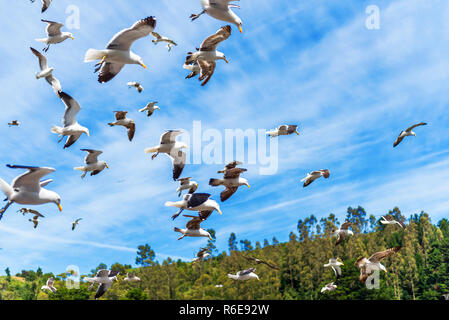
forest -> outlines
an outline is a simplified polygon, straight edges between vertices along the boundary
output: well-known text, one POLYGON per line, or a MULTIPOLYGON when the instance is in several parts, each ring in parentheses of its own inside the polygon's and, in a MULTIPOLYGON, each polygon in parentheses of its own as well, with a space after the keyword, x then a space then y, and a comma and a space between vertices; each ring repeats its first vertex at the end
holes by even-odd
MULTIPOLYGON (((425 211, 405 218, 397 207, 387 213, 408 226, 404 229, 397 225, 382 225, 374 215, 368 215, 361 206, 354 208, 348 207, 345 221, 352 222, 354 235, 339 245, 335 245, 335 237, 331 237, 331 230, 343 223, 333 213, 319 220, 313 215, 298 221, 297 230, 290 232, 288 242, 280 242, 275 238, 253 243, 246 239, 238 239, 237 234, 231 233, 228 242, 228 250, 220 253, 215 246, 215 231, 210 229, 213 240, 208 241, 207 247, 211 255, 202 261, 196 262, 175 261, 169 258, 161 262, 156 261, 156 255, 149 244, 138 246, 135 265, 116 263, 110 266, 101 263, 86 276, 94 275, 98 269, 109 268, 120 272, 118 279, 101 299, 115 300, 204 299, 309 300, 331 299, 364 300, 441 300, 449 291, 449 222, 446 218, 434 223, 425 211), (379 289, 369 289, 359 281, 360 270, 354 264, 357 259, 395 246, 401 246, 400 252, 381 261, 389 272, 380 272, 379 289), (227 277, 228 273, 234 273, 254 266, 260 280, 236 281, 227 277), (343 260, 342 277, 337 280, 332 269, 322 267, 333 257, 343 260), (264 264, 255 264, 242 256, 256 257, 277 266, 279 271, 264 264), (142 281, 129 283, 122 280, 128 272, 134 273, 142 281), (330 282, 334 282, 338 286, 335 291, 321 293, 321 288, 330 282)), ((96 288, 89 290, 89 284, 81 281, 78 288, 67 288, 66 282, 70 274, 45 273, 39 267, 36 271, 24 270, 14 276, 5 265, 6 276, 0 277, 0 300, 78 300, 93 299, 96 288), (56 293, 40 289, 51 275, 55 278, 56 293)))

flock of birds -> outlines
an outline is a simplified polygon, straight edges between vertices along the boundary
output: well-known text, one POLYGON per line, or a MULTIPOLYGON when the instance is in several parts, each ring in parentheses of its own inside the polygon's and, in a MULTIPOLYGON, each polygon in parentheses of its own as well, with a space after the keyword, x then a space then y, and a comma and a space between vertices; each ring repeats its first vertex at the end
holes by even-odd
MULTIPOLYGON (((186 154, 181 150, 188 148, 186 144, 175 139, 184 132, 180 130, 169 130, 161 135, 159 145, 145 149, 145 153, 151 153, 154 160, 160 152, 167 154, 171 159, 173 167, 173 179, 181 183, 176 191, 180 198, 184 190, 188 192, 178 201, 168 201, 164 205, 180 209, 171 218, 175 219, 185 210, 197 212, 197 215, 183 215, 189 219, 184 229, 175 227, 174 231, 181 234, 179 240, 185 237, 206 237, 212 240, 211 234, 200 226, 215 210, 222 214, 219 203, 211 198, 209 193, 197 193, 198 183, 190 177, 181 177, 186 161, 186 154)), ((137 40, 151 35, 155 37, 153 43, 165 42, 169 52, 176 42, 155 32, 156 18, 151 16, 136 22, 130 27, 115 34, 104 49, 88 49, 85 55, 84 62, 100 61, 95 65, 95 73, 99 71, 98 82, 103 83, 110 81, 119 73, 126 64, 136 64, 146 68, 142 58, 130 50, 132 45, 137 40)), ((18 176, 9 184, 0 178, 0 188, 5 193, 7 204, 0 212, 0 220, 10 204, 35 205, 54 202, 62 212, 61 198, 56 192, 43 188, 53 180, 40 180, 56 170, 49 167, 6 165, 13 169, 25 169, 26 172, 18 176)), ((65 106, 65 110, 61 126, 53 126, 50 131, 57 134, 60 140, 67 138, 63 148, 69 148, 84 134, 89 135, 89 129, 77 123, 77 116, 81 109, 80 104, 72 97, 63 91, 60 81, 53 75, 54 68, 48 66, 47 58, 35 48, 29 48, 38 59, 40 70, 36 75, 36 79, 45 78, 65 106)), ((183 67, 191 72, 185 77, 189 79, 198 75, 202 86, 208 83, 215 71, 217 60, 223 60, 228 63, 225 54, 217 50, 217 46, 231 36, 232 29, 230 25, 226 25, 205 39, 197 50, 188 52, 183 67)), ((247 179, 239 176, 248 170, 237 166, 243 163, 234 160, 217 173, 224 175, 220 178, 210 178, 209 185, 213 187, 224 186, 220 196, 221 203, 227 200, 242 186, 250 187, 247 179)), ((216 19, 234 24, 242 33, 242 21, 231 9, 239 6, 229 3, 237 0, 201 0, 203 11, 190 16, 192 22, 205 13, 216 19)), ((371 257, 358 259, 356 264, 360 269, 360 281, 364 282, 376 270, 387 271, 380 261, 399 251, 400 247, 395 247, 387 250, 375 253, 371 257)), ((42 19, 47 25, 46 29, 47 37, 36 40, 46 45, 42 52, 47 52, 51 46, 75 37, 70 33, 61 31, 64 24, 42 19)), ((80 149, 87 152, 83 166, 73 168, 83 172, 82 179, 90 172, 91 177, 108 168, 107 162, 97 160, 102 151, 91 149, 80 149)), ((99 285, 95 296, 96 300, 103 295, 117 278, 118 273, 111 270, 102 269, 93 278, 85 277, 85 281, 99 285)), ((115 111, 115 121, 108 126, 122 126, 126 128, 129 141, 133 140, 136 128, 135 122, 127 117, 127 111, 115 111)), ((266 133, 271 138, 295 133, 299 135, 298 125, 282 125, 266 133)), ((338 229, 332 231, 332 235, 337 237, 336 246, 354 234, 349 229, 352 223, 346 222, 338 229)), ((309 172, 302 181, 305 188, 320 177, 329 178, 330 174, 328 168, 309 172)), ((254 267, 231 274, 227 274, 229 278, 242 281, 252 279, 259 279, 254 267)), ((395 147, 407 136, 416 136, 412 129, 427 124, 422 122, 414 125, 400 133, 393 146, 395 147)), ((338 280, 342 274, 340 267, 343 263, 336 258, 332 258, 323 266, 332 268, 338 280)), ((36 229, 43 215, 34 209, 22 208, 18 212, 32 214, 34 218, 30 219, 36 229)), ((160 109, 153 100, 140 110, 151 117, 154 111, 160 109)), ((280 270, 274 264, 252 257, 242 256, 247 260, 257 264, 264 264, 273 269, 280 270)), ((201 248, 193 262, 201 262, 210 255, 207 248, 201 248)), ((382 218, 382 224, 397 224, 403 228, 403 223, 387 216, 382 218)), ((145 90, 140 83, 131 81, 126 84, 140 93, 145 90)), ((42 288, 56 292, 53 285, 54 279, 50 278, 42 288)), ((323 287, 322 292, 335 290, 337 286, 332 282, 323 287)), ((53 0, 42 0, 42 13, 48 9, 53 0)), ((124 281, 134 282, 141 280, 133 274, 128 274, 124 281)), ((12 120, 8 126, 20 126, 19 120, 12 120)), ((73 231, 82 218, 78 218, 72 224, 73 231)))

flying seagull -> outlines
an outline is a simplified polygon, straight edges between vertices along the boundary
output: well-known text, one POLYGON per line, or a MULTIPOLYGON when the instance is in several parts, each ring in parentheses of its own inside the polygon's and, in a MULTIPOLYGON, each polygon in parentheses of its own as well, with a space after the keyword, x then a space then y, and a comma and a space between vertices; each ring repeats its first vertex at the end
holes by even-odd
POLYGON ((33 222, 34 228, 38 228, 37 227, 39 223, 39 215, 33 215, 35 216, 31 219, 28 220, 31 222, 33 222))
POLYGON ((21 123, 17 120, 13 120, 9 123, 8 124, 9 127, 14 126, 19 126, 20 124, 21 123))
POLYGON ((238 1, 240 0, 201 0, 201 3, 203 10, 200 14, 192 14, 190 17, 192 21, 196 20, 200 16, 205 13, 216 19, 223 21, 229 22, 235 24, 239 29, 240 33, 242 33, 242 21, 230 8, 240 8, 239 6, 234 4, 230 4, 230 2, 238 1))
POLYGON ((344 241, 349 235, 353 235, 353 231, 347 229, 352 225, 352 223, 347 221, 348 222, 343 223, 339 229, 335 230, 335 229, 331 231, 331 235, 333 236, 337 236, 337 240, 335 244, 336 245, 337 245, 344 241))
POLYGON ((206 38, 201 45, 199 49, 194 53, 189 51, 186 58, 185 65, 189 65, 197 61, 200 68, 200 75, 199 80, 202 81, 201 85, 204 86, 210 79, 215 71, 216 63, 215 61, 221 59, 228 63, 228 61, 223 53, 216 50, 219 43, 227 39, 231 34, 231 27, 228 25, 221 28, 214 34, 206 38))
POLYGON ((324 267, 331 267, 333 270, 335 274, 337 279, 339 279, 341 276, 341 270, 340 266, 345 264, 343 262, 337 261, 339 260, 335 258, 331 258, 330 260, 329 258, 329 262, 328 264, 324 264, 324 267))
POLYGON ((382 270, 387 272, 386 268, 380 262, 383 258, 389 257, 393 255, 401 249, 401 246, 397 246, 386 250, 374 253, 370 258, 359 258, 354 264, 360 269, 360 275, 359 279, 362 283, 366 282, 367 278, 376 270, 382 270))
POLYGON ((55 44, 60 43, 64 41, 69 38, 74 39, 73 35, 69 32, 61 32, 61 30, 60 30, 64 25, 61 23, 42 19, 40 20, 48 24, 46 28, 47 38, 36 39, 36 41, 42 42, 43 43, 47 45, 42 51, 47 52, 51 44, 55 44))
POLYGON ((250 187, 247 179, 239 177, 241 173, 247 171, 247 169, 241 168, 233 168, 227 170, 224 174, 223 179, 213 179, 215 178, 210 179, 209 184, 211 186, 217 186, 221 185, 225 186, 225 190, 221 192, 220 197, 222 202, 230 198, 237 190, 239 186, 246 185, 249 189, 250 187))
POLYGON ((307 187, 309 185, 314 181, 319 178, 323 176, 325 179, 329 178, 330 174, 329 170, 325 169, 320 169, 322 170, 311 171, 313 172, 308 173, 306 177, 302 179, 301 178, 301 182, 304 182, 303 187, 307 187))
POLYGON ((140 83, 138 82, 128 82, 127 84, 129 88, 134 87, 136 88, 139 93, 141 93, 144 89, 140 83))
POLYGON ((237 272, 237 274, 236 275, 228 274, 228 277, 235 280, 243 281, 251 279, 255 279, 259 280, 259 277, 253 272, 257 269, 255 268, 249 268, 249 269, 237 272))
POLYGON ((150 117, 156 109, 161 109, 155 104, 159 102, 153 101, 153 102, 149 102, 144 108, 140 109, 139 108, 139 112, 147 112, 147 116, 150 117))
POLYGON ((271 268, 277 270, 281 270, 278 267, 265 261, 255 257, 243 256, 246 259, 250 261, 252 261, 258 264, 264 264, 271 268))
POLYGON ((185 64, 184 63, 183 68, 192 72, 185 77, 187 79, 189 79, 198 75, 199 73, 200 75, 201 70, 200 65, 199 67, 198 61, 196 61, 190 64, 185 64))
MULTIPOLYGON (((41 13, 43 13, 47 10, 50 5, 52 1, 53 0, 41 0, 42 4, 42 9, 41 13)), ((32 4, 33 2, 34 4, 35 0, 30 0, 32 4)))
POLYGON ((165 153, 172 159, 173 169, 173 180, 177 180, 180 176, 184 168, 186 160, 186 155, 181 149, 185 148, 187 149, 189 148, 184 142, 176 141, 177 136, 183 133, 181 130, 169 130, 160 136, 160 144, 154 147, 145 149, 145 153, 154 153, 151 157, 153 161, 159 153, 165 153))
POLYGON ((127 111, 115 111, 114 110, 115 114, 116 121, 111 123, 108 123, 109 126, 116 126, 118 125, 123 126, 128 129, 127 130, 129 141, 132 141, 133 138, 135 133, 135 128, 136 130, 135 124, 133 120, 126 117, 127 111))
POLYGON ((80 218, 76 219, 73 223, 72 221, 72 231, 76 229, 75 228, 79 223, 80 220, 82 220, 82 218, 80 218))
POLYGON ((50 290, 54 293, 56 293, 57 289, 53 286, 54 282, 54 281, 53 277, 51 277, 46 281, 46 285, 42 286, 41 289, 42 290, 50 290))
POLYGON ((55 171, 55 168, 45 167, 38 167, 14 165, 7 164, 7 167, 14 169, 27 169, 27 172, 20 175, 15 178, 10 185, 2 179, 0 177, 0 188, 7 197, 8 203, 4 208, 0 210, 0 219, 2 218, 4 213, 13 202, 20 204, 24 204, 37 205, 51 202, 56 204, 61 212, 62 210, 60 196, 55 192, 42 188, 52 181, 51 179, 43 181, 39 180, 46 175, 55 171))
POLYGON ((200 215, 199 216, 183 215, 183 216, 191 218, 186 224, 186 229, 182 229, 175 227, 174 226, 174 231, 177 232, 181 233, 183 235, 177 240, 180 240, 186 236, 191 237, 207 237, 211 240, 213 240, 209 232, 200 227, 201 222, 205 221, 208 218, 200 215))
POLYGON ((231 162, 225 165, 225 167, 221 170, 217 171, 217 173, 224 173, 228 170, 235 168, 236 168, 237 164, 238 165, 244 164, 242 162, 234 160, 234 161, 231 162))
POLYGON ((194 263, 198 261, 202 261, 207 257, 211 255, 208 253, 209 249, 207 248, 201 248, 199 252, 197 253, 196 258, 195 258, 191 261, 194 263))
POLYGON ((382 216, 381 219, 383 220, 379 221, 383 224, 388 225, 396 224, 400 226, 401 228, 405 229, 406 227, 406 226, 403 222, 395 220, 392 216, 388 215, 386 216, 382 216))
POLYGON ((325 286, 321 289, 321 293, 323 293, 327 291, 333 291, 337 289, 337 285, 334 285, 334 282, 330 282, 332 283, 325 284, 327 285, 325 286))
POLYGON ((127 273, 126 278, 125 276, 124 281, 129 282, 136 282, 141 281, 141 279, 133 274, 134 273, 127 273))
POLYGON ((117 281, 117 275, 120 273, 118 272, 105 269, 100 269, 94 277, 91 278, 87 277, 82 278, 87 282, 92 283, 91 288, 94 284, 98 283, 100 284, 97 289, 95 297, 96 301, 99 298, 111 287, 114 280, 117 281))
POLYGON ((91 176, 95 175, 101 172, 105 167, 109 168, 106 162, 104 161, 98 161, 98 155, 102 154, 103 152, 98 150, 88 149, 81 149, 81 151, 83 151, 87 152, 87 154, 84 161, 86 165, 84 166, 78 167, 74 167, 74 170, 77 170, 85 172, 81 175, 81 178, 84 178, 88 172, 91 172, 91 176))
POLYGON ((171 51, 171 47, 173 46, 177 46, 177 43, 176 43, 172 40, 166 37, 164 37, 155 32, 150 33, 157 39, 152 40, 152 41, 155 45, 160 42, 166 42, 167 44, 168 51, 171 51))
POLYGON ((46 80, 52 87, 56 93, 62 91, 61 85, 59 80, 53 76, 52 72, 53 72, 54 68, 49 68, 47 64, 47 60, 45 56, 35 49, 31 47, 30 48, 31 50, 36 57, 38 57, 40 69, 42 71, 36 74, 36 79, 45 78, 46 80))
POLYGON ((173 221, 183 210, 197 211, 201 214, 209 216, 213 211, 213 210, 217 210, 222 215, 219 204, 215 201, 210 199, 210 194, 206 193, 194 193, 192 194, 188 194, 184 195, 183 200, 174 202, 168 201, 165 204, 165 206, 176 207, 180 209, 177 213, 172 216, 173 221))
POLYGON ((97 60, 101 60, 96 66, 95 72, 100 71, 98 80, 101 84, 109 81, 115 77, 121 70, 125 64, 136 64, 140 65, 146 69, 147 68, 143 62, 142 58, 130 50, 133 43, 138 39, 148 36, 154 29, 156 25, 156 18, 151 16, 134 23, 131 27, 119 32, 111 39, 104 50, 100 50, 90 49, 86 52, 84 62, 89 62, 97 60))
POLYGON ((191 177, 187 177, 185 178, 181 178, 176 181, 179 181, 180 182, 180 186, 177 188, 176 192, 178 192, 178 197, 180 197, 182 193, 183 190, 189 190, 188 192, 189 194, 193 194, 197 189, 198 187, 198 183, 195 181, 191 180, 190 181, 191 177))
POLYGON ((43 215, 39 212, 36 210, 28 208, 22 208, 17 211, 18 212, 22 213, 22 214, 24 217, 26 213, 31 213, 32 215, 44 218, 44 215, 43 215))
POLYGON ((76 119, 77 115, 81 109, 81 107, 77 101, 65 92, 58 92, 58 96, 59 96, 66 107, 63 117, 63 127, 53 126, 51 130, 54 133, 58 134, 58 137, 61 137, 58 143, 61 142, 65 135, 68 137, 64 146, 64 149, 69 147, 75 143, 84 132, 89 137, 89 130, 85 127, 81 126, 76 119))
POLYGON ((415 128, 419 126, 427 125, 427 123, 423 122, 416 124, 401 132, 397 138, 393 145, 393 147, 395 147, 407 136, 416 136, 415 132, 411 131, 415 128))
POLYGON ((299 133, 297 129, 298 126, 296 125, 280 125, 279 127, 271 131, 267 131, 266 134, 273 138, 281 135, 289 135, 295 133, 298 135, 299 135, 299 133))

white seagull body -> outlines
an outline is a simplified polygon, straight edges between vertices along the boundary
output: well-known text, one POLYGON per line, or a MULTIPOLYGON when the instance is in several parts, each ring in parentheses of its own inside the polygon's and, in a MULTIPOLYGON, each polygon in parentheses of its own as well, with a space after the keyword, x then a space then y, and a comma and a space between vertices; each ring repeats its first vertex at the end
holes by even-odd
POLYGON ((324 267, 331 267, 333 270, 337 278, 337 279, 341 277, 341 270, 340 266, 345 264, 341 263, 343 262, 337 261, 339 260, 335 258, 331 258, 330 260, 329 258, 329 262, 328 264, 324 264, 324 267))
POLYGON ((100 50, 90 49, 86 52, 84 62, 89 62, 97 60, 102 60, 97 65, 95 72, 100 71, 98 79, 100 83, 108 82, 118 74, 125 64, 138 64, 145 68, 146 68, 142 58, 130 50, 133 43, 138 39, 148 36, 154 29, 156 25, 156 17, 148 17, 135 23, 130 27, 119 32, 111 39, 104 50, 100 50))
POLYGON ((84 132, 89 137, 89 130, 85 127, 81 126, 76 119, 77 115, 81 109, 81 107, 77 101, 65 92, 58 92, 58 96, 59 96, 66 107, 63 117, 63 127, 53 126, 51 130, 54 134, 55 133, 59 135, 57 136, 62 138, 58 142, 62 140, 64 136, 68 136, 68 137, 64 146, 64 149, 69 147, 76 142, 84 132))
POLYGON ((57 289, 53 286, 54 281, 53 277, 51 277, 46 281, 46 285, 42 286, 41 289, 42 290, 49 290, 53 292, 54 293, 56 293, 57 289))
POLYGON ((41 71, 36 74, 36 79, 45 78, 47 82, 51 85, 56 93, 60 92, 62 90, 61 85, 59 80, 54 77, 52 73, 54 69, 55 68, 49 68, 47 64, 47 58, 35 49, 31 47, 30 48, 33 53, 39 60, 39 64, 41 71))
POLYGON ((115 111, 114 110, 115 114, 116 121, 111 123, 108 123, 109 126, 124 126, 127 130, 128 138, 131 142, 133 138, 136 130, 135 124, 133 120, 126 117, 127 111, 115 111))
POLYGON ((192 260, 193 263, 200 261, 202 261, 207 257, 211 255, 206 251, 210 250, 206 248, 201 248, 199 252, 197 253, 197 257, 192 260))
POLYGON ((175 202, 167 201, 164 206, 175 207, 180 209, 176 214, 171 217, 174 219, 184 210, 197 211, 206 215, 210 215, 215 209, 222 215, 219 204, 215 201, 210 198, 210 194, 204 193, 195 193, 189 194, 184 195, 183 199, 175 202))
POLYGON ((209 232, 200 227, 201 222, 205 221, 210 214, 208 215, 204 215, 200 214, 199 216, 195 216, 185 215, 183 216, 193 218, 186 223, 186 228, 184 229, 174 227, 174 231, 177 232, 181 233, 183 235, 177 240, 180 240, 185 237, 207 237, 211 240, 213 240, 209 232))
MULTIPOLYGON (((184 66, 193 64, 197 61, 201 73, 199 79, 201 81, 203 81, 201 85, 203 86, 209 81, 213 74, 215 70, 216 64, 216 60, 223 59, 227 64, 228 62, 223 52, 217 51, 218 44, 227 39, 228 39, 231 34, 231 27, 228 25, 221 28, 214 34, 206 38, 201 45, 199 49, 195 53, 189 51, 185 61, 184 66)), ((194 75, 190 75, 186 78, 190 78, 194 75)))
POLYGON ((189 190, 188 192, 189 194, 193 194, 197 189, 198 187, 198 183, 195 181, 191 180, 190 181, 191 177, 187 177, 185 178, 181 178, 176 181, 179 181, 180 182, 180 186, 177 188, 176 192, 178 192, 178 197, 180 197, 182 193, 183 190, 189 190))
POLYGON ((216 19, 232 23, 239 28, 240 33, 242 33, 242 21, 230 8, 240 8, 239 6, 229 3, 240 0, 201 0, 201 3, 203 10, 200 14, 192 14, 190 17, 192 21, 196 20, 200 16, 205 13, 216 19))
POLYGON ((72 232, 74 230, 77 225, 78 225, 80 220, 82 220, 82 218, 80 218, 76 219, 73 223, 72 221, 72 232))
POLYGON ((253 268, 249 268, 249 269, 237 272, 237 274, 236 275, 228 274, 228 277, 234 280, 243 281, 247 280, 254 279, 260 280, 257 274, 256 274, 253 272, 257 269, 253 268))
POLYGON ((368 276, 372 274, 375 270, 387 272, 385 266, 380 263, 381 260, 394 254, 401 249, 400 245, 395 247, 391 248, 384 251, 374 253, 370 258, 361 258, 356 261, 355 264, 360 270, 360 275, 359 279, 363 284, 367 280, 368 276))
POLYGON ((337 286, 338 285, 334 285, 334 282, 332 282, 328 284, 321 289, 321 293, 324 293, 326 291, 332 291, 336 290, 337 286))
POLYGON ((98 150, 86 149, 81 149, 81 151, 84 151, 88 153, 84 160, 86 165, 84 166, 78 167, 74 167, 74 170, 78 170, 84 172, 80 178, 84 178, 88 172, 91 172, 91 176, 95 175, 101 172, 105 168, 109 168, 106 162, 104 161, 98 161, 98 155, 102 154, 103 152, 98 150))
POLYGON ((128 82, 127 84, 129 88, 134 87, 136 88, 139 93, 141 93, 144 89, 140 83, 138 82, 128 82))
POLYGON ((173 46, 177 46, 177 43, 176 43, 172 40, 166 37, 161 36, 157 33, 156 32, 152 32, 152 35, 157 39, 152 40, 152 41, 155 45, 160 42, 166 42, 167 44, 168 51, 171 51, 171 47, 173 46))
POLYGON ((41 21, 46 23, 48 24, 46 28, 47 38, 36 39, 36 41, 38 41, 47 44, 46 48, 43 49, 44 52, 48 51, 49 48, 51 44, 56 44, 64 41, 69 38, 74 39, 73 35, 69 32, 61 32, 60 28, 61 29, 64 25, 62 23, 41 19, 41 21))
POLYGON ((331 236, 337 236, 337 240, 335 244, 336 245, 340 244, 342 242, 349 236, 353 235, 353 233, 352 231, 348 229, 352 224, 351 222, 346 222, 342 224, 340 228, 336 230, 332 230, 331 236))
POLYGON ((105 269, 100 269, 94 277, 90 278, 88 277, 84 277, 83 280, 93 284, 91 286, 95 284, 100 284, 98 288, 96 293, 95 298, 96 299, 100 298, 112 285, 113 281, 117 281, 117 275, 120 273, 105 269))
POLYGON ((241 173, 247 171, 247 169, 241 168, 235 168, 227 169, 224 173, 223 179, 210 179, 209 185, 214 186, 224 185, 226 188, 220 195, 221 201, 225 201, 231 197, 237 190, 239 186, 246 185, 249 189, 250 187, 247 179, 239 177, 241 173))
POLYGON ((160 136, 160 144, 154 147, 145 149, 145 153, 153 153, 152 158, 153 160, 160 153, 165 153, 171 158, 173 166, 173 180, 177 180, 180 176, 184 168, 186 160, 186 154, 180 149, 187 148, 188 150, 188 146, 182 142, 176 141, 176 137, 183 133, 179 130, 169 130, 160 136))
POLYGON ((400 226, 400 227, 404 229, 406 227, 405 224, 392 218, 391 216, 382 216, 380 222, 385 225, 392 225, 396 224, 400 226))
POLYGON ((330 174, 329 170, 325 169, 320 169, 322 170, 311 171, 313 172, 308 173, 306 177, 302 179, 301 178, 301 182, 304 182, 303 187, 307 187, 309 185, 314 181, 319 178, 323 176, 325 179, 329 178, 330 174))
POLYGON ((37 227, 39 223, 39 215, 35 215, 32 219, 29 219, 30 222, 33 222, 34 228, 38 228, 37 227))
POLYGON ((299 136, 299 132, 297 130, 298 125, 280 125, 279 127, 271 131, 267 131, 266 133, 271 137, 276 137, 282 135, 289 135, 295 133, 299 136))
POLYGON ((404 131, 401 132, 397 138, 393 145, 393 147, 395 147, 407 136, 416 136, 416 133, 412 131, 415 128, 419 126, 427 125, 427 123, 423 122, 421 122, 410 127, 404 131))
POLYGON ((56 204, 61 212, 62 208, 60 204, 61 200, 59 195, 56 192, 45 189, 41 186, 48 184, 52 180, 40 181, 40 179, 46 175, 55 171, 55 168, 43 167, 20 166, 16 165, 7 165, 7 167, 15 169, 27 169, 27 172, 20 175, 15 178, 10 185, 2 179, 0 177, 0 187, 3 192, 7 196, 8 202, 4 208, 0 210, 0 219, 2 218, 3 214, 12 203, 38 205, 52 202, 56 204))
POLYGON ((136 282, 141 281, 141 279, 133 274, 134 273, 128 273, 126 277, 125 276, 124 281, 129 282, 136 282))
POLYGON ((144 108, 140 109, 139 108, 139 112, 147 112, 147 116, 150 117, 156 109, 160 110, 160 107, 156 105, 157 101, 152 101, 154 102, 149 102, 144 108))

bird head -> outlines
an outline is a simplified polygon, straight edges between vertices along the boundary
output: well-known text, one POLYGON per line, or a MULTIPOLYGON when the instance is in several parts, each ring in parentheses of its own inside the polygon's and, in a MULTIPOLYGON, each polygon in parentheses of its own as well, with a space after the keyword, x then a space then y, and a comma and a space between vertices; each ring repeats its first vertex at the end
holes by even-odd
POLYGON ((61 203, 61 198, 60 200, 59 194, 58 196, 55 192, 54 195, 54 197, 52 202, 53 202, 57 205, 60 212, 62 211, 62 207, 60 203, 61 203))
POLYGON ((189 149, 189 146, 185 143, 184 142, 180 142, 179 146, 180 144, 180 149, 185 148, 185 149, 189 149))
POLYGON ((139 64, 146 69, 147 69, 146 65, 144 63, 142 58, 140 57, 138 57, 138 64, 139 64))
POLYGON ((249 188, 250 188, 250 186, 247 179, 243 178, 239 178, 241 179, 241 183, 245 185, 249 188))
POLYGON ((89 137, 90 136, 89 129, 87 128, 83 128, 83 132, 89 137))
POLYGON ((218 211, 221 216, 222 214, 222 210, 221 212, 220 207, 218 203, 214 201, 213 200, 213 204, 212 204, 214 208, 218 211))
POLYGON ((109 168, 109 167, 105 161, 104 163, 105 166, 108 170, 109 168))

